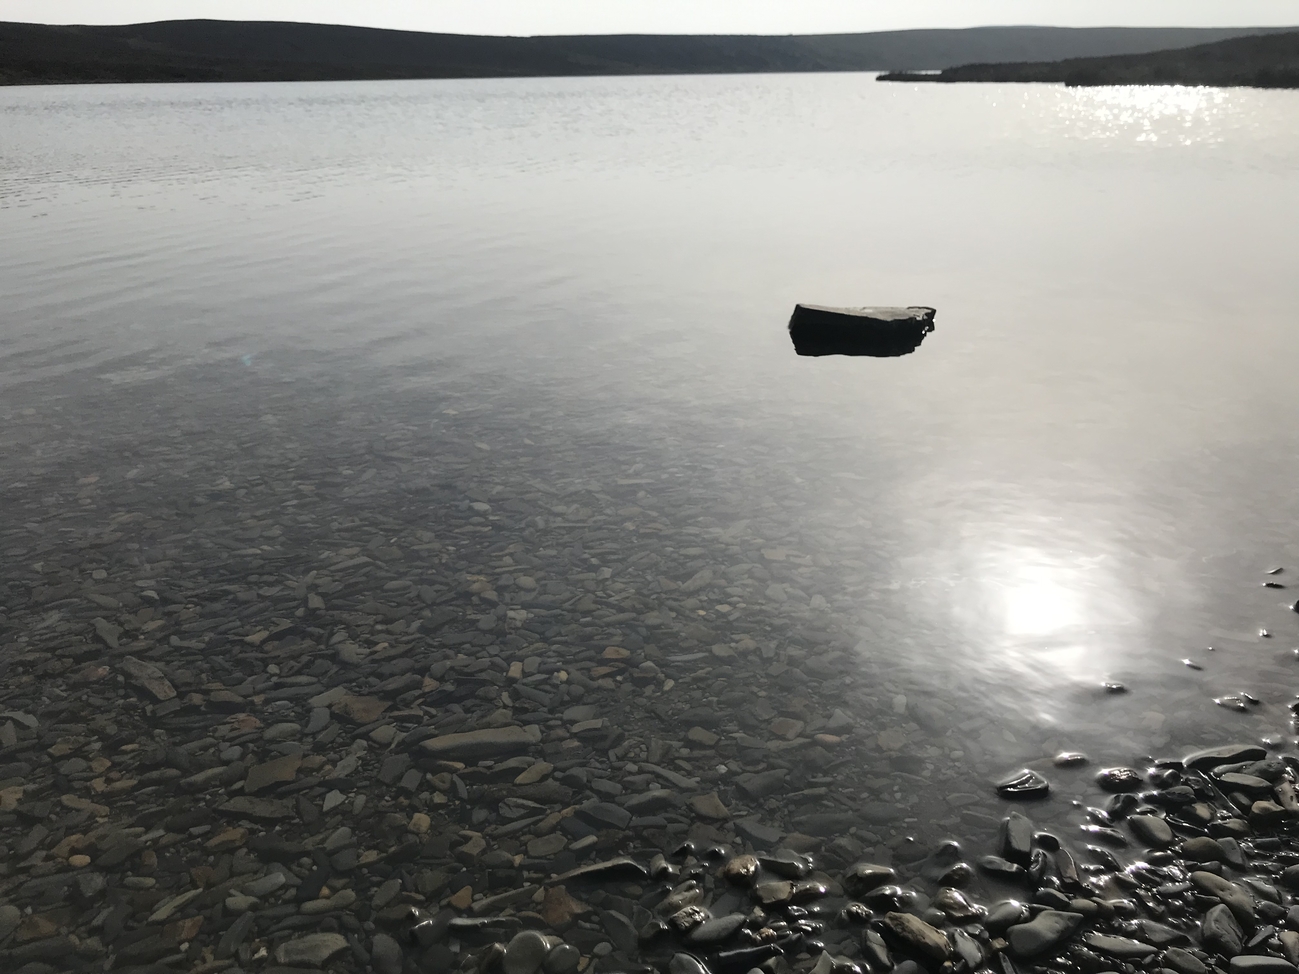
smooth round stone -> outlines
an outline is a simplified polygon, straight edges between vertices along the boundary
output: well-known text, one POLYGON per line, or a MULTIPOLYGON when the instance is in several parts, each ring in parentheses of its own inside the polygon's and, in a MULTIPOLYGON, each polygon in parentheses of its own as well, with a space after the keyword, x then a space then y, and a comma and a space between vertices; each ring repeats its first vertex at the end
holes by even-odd
POLYGON ((1052 951, 1069 939, 1082 923, 1083 917, 1078 913, 1050 910, 1044 910, 1029 922, 1010 927, 1007 936, 1013 954, 1018 958, 1027 959, 1052 951))
POLYGON ((1128 818, 1128 823, 1132 830, 1139 840, 1150 846, 1161 849, 1166 848, 1174 842, 1174 835, 1169 825, 1161 818, 1151 815, 1134 815, 1128 818))
POLYGON ((672 957, 669 967, 669 974, 709 974, 708 970, 701 961, 689 954, 677 953, 672 957))
POLYGON ((526 930, 519 933, 512 938, 506 948, 501 964, 505 974, 535 974, 542 966, 548 955, 550 948, 544 936, 539 932, 532 930, 526 930))
POLYGON ((559 944, 550 950, 546 957, 543 966, 545 974, 575 974, 581 962, 581 952, 575 947, 568 944, 559 944))
POLYGON ((1140 789, 1143 783, 1143 777, 1141 773, 1131 768, 1110 768, 1101 771, 1097 776, 1097 783, 1104 790, 1111 792, 1130 792, 1140 789))
POLYGON ((984 921, 984 925, 993 932, 1002 932, 1008 927, 1026 922, 1029 918, 1029 910, 1027 906, 1019 901, 1007 900, 996 904, 988 913, 984 921))
POLYGON ((1063 768, 1079 767, 1087 764, 1089 760, 1086 755, 1080 752, 1062 752, 1053 757, 1053 763, 1056 767, 1063 768))
POLYGON ((726 916, 706 919, 692 930, 686 938, 689 943, 699 945, 709 945, 721 943, 729 939, 736 934, 746 921, 746 916, 742 914, 732 914, 726 916))
POLYGON ((1207 974, 1208 969, 1204 963, 1184 949, 1177 947, 1172 947, 1165 951, 1163 959, 1165 966, 1179 974, 1207 974))
POLYGON ((404 963, 404 956, 401 946, 391 937, 383 933, 376 933, 373 939, 371 954, 371 962, 377 974, 401 974, 404 963))
POLYGON ((1218 841, 1208 836, 1197 836, 1184 841, 1180 848, 1183 857, 1194 862, 1225 862, 1227 857, 1226 851, 1218 841))
POLYGON ((1297 968, 1288 961, 1279 957, 1260 955, 1239 955, 1230 959, 1229 966, 1230 974, 1295 974, 1297 968))

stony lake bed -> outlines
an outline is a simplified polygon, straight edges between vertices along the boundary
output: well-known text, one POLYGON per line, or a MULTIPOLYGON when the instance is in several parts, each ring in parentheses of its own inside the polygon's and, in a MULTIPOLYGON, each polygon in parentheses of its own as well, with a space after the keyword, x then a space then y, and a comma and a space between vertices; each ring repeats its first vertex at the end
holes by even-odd
MULTIPOLYGON (((501 403, 475 413, 473 390, 441 387, 438 428, 377 422, 362 400, 342 405, 240 366, 218 376, 184 378, 192 412, 174 416, 162 379, 108 388, 122 425, 83 439, 59 405, 9 416, 6 449, 29 459, 5 528, 4 687, 0 701, 0 931, 6 970, 258 971, 638 971, 1064 970, 1289 971, 1298 951, 1295 767, 1279 726, 1268 750, 1249 739, 1191 757, 1173 750, 1133 769, 1104 769, 1082 754, 1055 754, 1064 737, 1040 741, 1026 792, 1049 780, 1057 801, 1002 801, 995 784, 1017 770, 972 738, 989 720, 931 702, 835 621, 852 618, 852 594, 837 587, 811 523, 747 517, 737 532, 699 504, 727 473, 693 468, 689 450, 644 478, 645 453, 610 451, 608 468, 586 464, 575 478, 559 435, 501 403), (143 454, 129 444, 139 427, 169 430, 143 454)), ((1126 686, 1097 688, 1122 706, 1126 686)))
POLYGON ((1299 945, 1295 734, 1299 476, 1292 250, 1296 145, 1291 94, 1173 90, 1163 93, 877 85, 869 76, 555 79, 318 85, 90 86, 0 92, 0 277, 9 285, 0 319, 0 972, 74 972, 814 974, 1295 974, 1299 945), (923 347, 898 358, 796 356, 786 329, 790 307, 799 302, 940 307, 923 347))

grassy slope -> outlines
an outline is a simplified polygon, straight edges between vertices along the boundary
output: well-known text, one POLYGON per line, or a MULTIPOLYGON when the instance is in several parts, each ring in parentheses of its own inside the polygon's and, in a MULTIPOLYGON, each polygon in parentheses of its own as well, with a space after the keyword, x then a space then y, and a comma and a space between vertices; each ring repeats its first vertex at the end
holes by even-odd
POLYGON ((0 23, 0 83, 377 79, 381 78, 881 70, 894 67, 937 68, 974 60, 1001 61, 1144 51, 1237 35, 1245 30, 1000 28, 784 37, 635 35, 515 38, 433 34, 309 24, 209 21, 173 21, 120 27, 65 27, 0 23))
POLYGON ((1244 37, 1186 48, 1138 55, 1070 59, 1061 61, 1012 64, 970 64, 945 70, 940 74, 919 76, 902 73, 881 76, 881 80, 915 80, 937 82, 1045 82, 1083 86, 1106 85, 1166 85, 1170 84, 1275 88, 1299 88, 1299 31, 1262 36, 1244 37))

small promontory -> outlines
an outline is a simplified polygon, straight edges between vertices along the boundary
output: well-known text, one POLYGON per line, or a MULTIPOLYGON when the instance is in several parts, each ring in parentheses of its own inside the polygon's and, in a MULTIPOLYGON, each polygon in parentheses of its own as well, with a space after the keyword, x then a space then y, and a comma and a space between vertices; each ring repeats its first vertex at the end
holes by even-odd
POLYGON ((942 83, 973 82, 1058 83, 1073 86, 1133 85, 1172 85, 1269 88, 1299 88, 1299 31, 1235 38, 1191 47, 1140 54, 1015 63, 975 63, 933 72, 892 72, 881 75, 878 80, 942 83))

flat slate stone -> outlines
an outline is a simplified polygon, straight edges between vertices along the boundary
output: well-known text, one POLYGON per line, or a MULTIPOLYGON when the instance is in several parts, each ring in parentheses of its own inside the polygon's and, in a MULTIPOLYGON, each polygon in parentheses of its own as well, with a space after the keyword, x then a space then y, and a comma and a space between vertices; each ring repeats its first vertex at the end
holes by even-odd
POLYGON ((1012 811, 1002 824, 1001 836, 1002 856, 1012 863, 1027 867, 1031 856, 1034 827, 1032 821, 1017 811, 1012 811))
POLYGON ((951 956, 951 946, 946 936, 939 930, 919 918, 906 913, 890 912, 884 917, 884 924, 902 943, 931 961, 941 964, 951 956))
POLYGON ((632 817, 630 812, 614 803, 594 801, 578 806, 575 813, 577 817, 598 828, 611 828, 619 830, 625 829, 630 822, 632 817))
POLYGON ((271 785, 293 781, 302 763, 303 756, 299 754, 291 754, 251 767, 245 779, 244 789, 247 794, 251 795, 271 785))
POLYGON ((514 726, 473 731, 440 736, 423 741, 418 746, 433 757, 451 760, 476 760, 509 756, 527 751, 541 742, 541 729, 536 723, 524 726, 514 726))
POLYGON ((126 678, 134 684, 146 690, 158 701, 167 701, 176 697, 176 690, 157 666, 132 656, 124 656, 119 664, 126 678))
POLYGON ((629 857, 620 857, 614 859, 579 867, 556 877, 554 882, 581 880, 628 879, 639 880, 648 879, 649 873, 642 865, 629 857))
POLYGON ((1244 744, 1226 745, 1194 752, 1183 757, 1183 766, 1197 770, 1208 770, 1222 765, 1261 760, 1266 757, 1266 750, 1260 746, 1244 744))
POLYGON ((217 810, 230 815, 270 821, 293 818, 296 814, 290 801, 242 796, 237 796, 217 806, 217 810))
POLYGON ((736 820, 734 824, 737 831, 756 846, 761 847, 774 847, 785 835, 780 830, 764 824, 754 818, 736 820))
POLYGON ((313 967, 320 967, 334 955, 347 948, 347 940, 342 934, 328 932, 312 934, 285 942, 276 949, 276 959, 279 963, 292 966, 305 965, 313 967))
POLYGON ((1151 945, 1127 938, 1097 933, 1089 933, 1082 938, 1088 946, 1102 953, 1125 960, 1140 960, 1158 953, 1157 949, 1151 945))
POLYGON ((1283 958, 1264 955, 1239 955, 1230 959, 1229 968, 1231 974, 1295 974, 1299 969, 1283 958))

